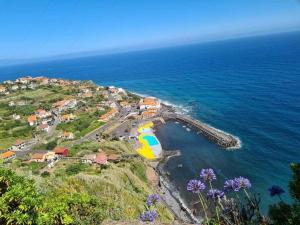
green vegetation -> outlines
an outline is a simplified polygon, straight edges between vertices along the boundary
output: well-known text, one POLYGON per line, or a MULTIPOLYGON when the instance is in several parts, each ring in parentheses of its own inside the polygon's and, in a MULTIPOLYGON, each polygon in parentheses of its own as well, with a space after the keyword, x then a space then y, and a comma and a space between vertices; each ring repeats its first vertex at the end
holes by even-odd
POLYGON ((146 174, 146 170, 144 164, 140 161, 136 159, 130 161, 130 169, 132 173, 133 173, 141 179, 141 180, 146 182, 147 180, 146 174))
MULTIPOLYGON (((107 103, 103 92, 92 83, 88 82, 72 83, 75 85, 62 85, 58 82, 53 85, 39 85, 34 90, 28 89, 14 91, 8 95, 0 96, 0 149, 8 148, 19 139, 27 141, 34 137, 39 142, 23 156, 20 155, 15 159, 8 163, 1 160, 0 164, 0 224, 23 225, 27 224, 38 225, 81 225, 100 224, 105 220, 117 221, 122 220, 135 221, 145 209, 145 201, 147 197, 153 190, 148 180, 146 172, 147 166, 143 160, 137 157, 136 153, 128 142, 116 140, 112 141, 105 140, 97 141, 87 141, 71 140, 67 141, 60 138, 62 131, 69 131, 74 133, 77 139, 102 126, 104 122, 99 122, 98 118, 108 110, 107 103), (41 118, 37 118, 37 124, 29 126, 27 119, 29 115, 35 114, 37 109, 44 109, 60 116, 57 110, 53 108, 53 103, 67 99, 77 99, 77 106, 71 109, 66 109, 61 114, 73 113, 77 119, 68 123, 60 123, 47 134, 36 127, 43 122, 41 118), (52 168, 48 167, 46 162, 34 162, 29 159, 36 149, 43 150, 53 150, 57 145, 67 147, 70 151, 70 157, 61 159, 55 162, 52 168), (87 154, 97 153, 100 149, 107 154, 115 153, 120 156, 120 161, 113 163, 109 162, 107 165, 83 164, 79 158, 87 154), (84 93, 90 93, 92 90, 92 94, 88 99, 84 93)), ((164 205, 160 204, 157 210, 160 216, 158 221, 170 224, 174 220, 173 216, 164 205)), ((136 97, 132 96, 131 100, 136 97)))
POLYGON ((53 150, 57 145, 57 139, 53 140, 52 140, 46 143, 41 144, 35 147, 34 149, 39 150, 53 150))
POLYGON ((67 175, 69 175, 69 176, 77 174, 82 171, 87 167, 85 164, 77 163, 79 164, 72 164, 66 167, 66 171, 65 169, 67 175))
POLYGON ((27 163, 21 163, 21 166, 27 171, 31 171, 32 173, 37 175, 38 173, 39 175, 40 170, 45 167, 46 167, 47 163, 45 162, 31 162, 27 163))
POLYGON ((100 147, 100 144, 96 142, 88 141, 86 141, 82 143, 77 145, 72 146, 70 150, 70 156, 75 156, 80 152, 81 154, 85 154, 95 152, 97 152, 100 147))
POLYGON ((291 195, 294 199, 294 203, 292 204, 288 204, 280 199, 279 203, 270 206, 269 209, 269 214, 274 224, 275 225, 299 225, 300 223, 300 165, 299 163, 295 163, 290 165, 291 168, 293 173, 293 177, 289 184, 289 191, 291 195))
POLYGON ((76 136, 78 138, 84 136, 90 132, 101 126, 106 123, 98 121, 98 117, 94 114, 96 113, 81 113, 75 120, 67 123, 62 123, 57 126, 57 129, 60 130, 71 132, 73 132, 76 136))
MULTIPOLYGON (((72 176, 53 177, 44 172, 40 176, 48 178, 41 180, 37 183, 33 181, 17 175, 9 169, 0 168, 0 224, 48 224, 52 225, 69 224, 82 224, 86 225, 95 224, 101 224, 105 219, 116 220, 136 220, 145 209, 145 200, 149 193, 152 193, 147 182, 143 181, 129 169, 131 163, 126 163, 118 166, 114 165, 104 170, 99 174, 95 175, 88 175, 78 171, 77 167, 68 167, 67 171, 72 171, 72 176)), ((160 222, 171 223, 173 220, 173 216, 164 205, 160 205, 158 208, 160 222)))

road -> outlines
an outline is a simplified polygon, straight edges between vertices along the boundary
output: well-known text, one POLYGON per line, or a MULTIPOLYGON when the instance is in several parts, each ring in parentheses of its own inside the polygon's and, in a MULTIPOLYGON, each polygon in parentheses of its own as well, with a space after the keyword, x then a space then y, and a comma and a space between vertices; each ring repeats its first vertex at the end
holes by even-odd
MULTIPOLYGON (((100 134, 107 130, 111 127, 116 126, 113 130, 122 126, 123 131, 118 132, 118 136, 122 135, 121 134, 121 133, 125 133, 126 128, 123 126, 128 127, 128 123, 129 121, 125 119, 129 114, 136 111, 135 109, 128 110, 121 107, 111 94, 109 94, 109 100, 115 102, 119 111, 119 112, 115 117, 115 118, 109 121, 101 127, 97 128, 79 139, 74 141, 69 147, 80 144, 87 140, 96 140, 97 138, 97 134, 100 134)), ((37 138, 35 138, 30 141, 23 150, 15 152, 17 157, 22 157, 31 152, 32 152, 34 147, 42 142, 44 140, 37 138)), ((59 122, 58 116, 54 116, 55 120, 53 125, 47 135, 48 137, 53 135, 55 129, 59 122)))

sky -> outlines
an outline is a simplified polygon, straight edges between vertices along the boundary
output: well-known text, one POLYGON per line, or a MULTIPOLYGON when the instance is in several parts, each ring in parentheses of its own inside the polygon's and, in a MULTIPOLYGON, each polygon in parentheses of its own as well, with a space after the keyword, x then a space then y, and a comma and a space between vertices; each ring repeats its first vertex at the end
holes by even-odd
POLYGON ((300 29, 300 0, 180 0, 67 0, 0 0, 0 61, 39 58, 88 52, 104 52, 148 48, 222 39, 265 33, 281 32, 300 29))

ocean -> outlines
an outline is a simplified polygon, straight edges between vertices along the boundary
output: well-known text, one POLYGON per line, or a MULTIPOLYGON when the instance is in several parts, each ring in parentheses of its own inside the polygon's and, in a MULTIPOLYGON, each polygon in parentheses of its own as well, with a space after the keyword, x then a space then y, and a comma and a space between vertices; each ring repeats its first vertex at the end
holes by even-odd
MULTIPOLYGON (((242 144, 241 150, 227 151, 218 147, 193 131, 187 131, 182 125, 171 122, 159 128, 157 134, 164 148, 169 150, 180 149, 183 155, 172 159, 165 165, 165 169, 170 173, 172 182, 177 186, 182 197, 188 201, 189 197, 185 189, 186 183, 189 179, 198 177, 201 168, 214 168, 220 180, 215 185, 221 185, 224 179, 239 176, 248 177, 252 183, 252 191, 260 193, 264 208, 276 201, 268 195, 267 190, 269 186, 275 184, 283 187, 288 193, 288 183, 291 177, 289 166, 290 162, 300 162, 300 32, 280 34, 245 38, 151 50, 46 62, 6 67, 0 67, 0 80, 6 80, 25 75, 35 76, 40 75, 73 79, 88 79, 102 85, 115 85, 140 94, 155 96, 170 104, 176 105, 178 110, 241 138, 242 144), (182 168, 177 166, 182 163, 182 168)), ((291 200, 286 192, 282 197, 287 201, 291 200)))

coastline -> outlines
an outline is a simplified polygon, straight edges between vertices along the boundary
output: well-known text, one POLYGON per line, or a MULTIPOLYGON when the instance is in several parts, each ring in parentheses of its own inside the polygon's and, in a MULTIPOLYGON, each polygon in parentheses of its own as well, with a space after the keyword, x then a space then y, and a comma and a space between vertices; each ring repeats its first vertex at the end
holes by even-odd
POLYGON ((165 154, 163 156, 155 168, 156 171, 159 176, 159 182, 158 187, 160 191, 163 195, 161 196, 170 209, 179 220, 186 223, 201 223, 202 218, 199 218, 195 217, 190 209, 181 197, 177 189, 172 183, 167 176, 163 169, 164 164, 172 157, 176 157, 181 155, 180 151, 178 150, 176 151, 169 151, 169 155, 165 154))
MULTIPOLYGON (((166 204, 178 219, 186 223, 201 223, 202 218, 196 217, 191 210, 180 196, 178 190, 172 183, 169 179, 167 173, 163 169, 164 166, 170 158, 175 157, 181 155, 180 150, 167 152, 163 150, 162 157, 154 168, 159 176, 159 182, 158 187, 161 193, 162 193, 162 197, 166 204)), ((175 116, 168 119, 165 115, 159 115, 164 120, 170 119, 181 123, 185 123, 184 122, 176 118, 176 115, 188 116, 188 111, 184 112, 181 108, 174 104, 158 99, 161 103, 163 110, 168 113, 173 113, 175 116)), ((239 138, 219 129, 216 128, 206 123, 199 121, 209 128, 223 135, 230 137, 236 141, 235 145, 228 147, 224 147, 228 150, 233 150, 241 148, 241 141, 239 138)), ((129 93, 136 95, 141 98, 148 97, 148 95, 146 95, 134 92, 129 93)), ((198 129, 191 124, 186 123, 187 127, 194 129, 198 129)), ((162 121, 155 124, 155 130, 161 125, 162 121)), ((202 134, 200 135, 207 136, 201 132, 198 132, 202 134)), ((198 120, 191 118, 193 120, 198 122, 198 120)), ((216 141, 215 144, 219 145, 216 141)), ((211 140, 208 136, 207 138, 211 140)))

